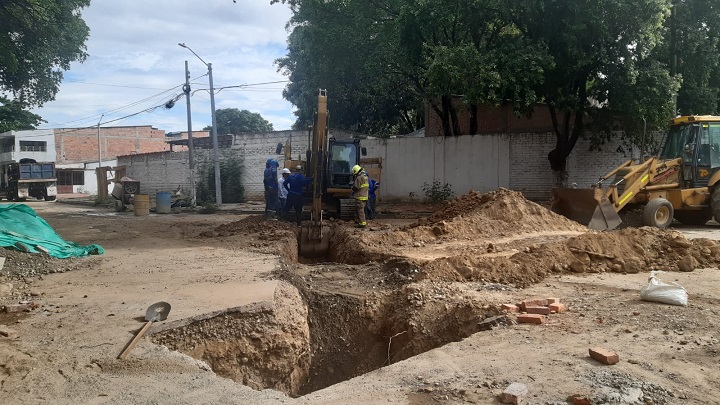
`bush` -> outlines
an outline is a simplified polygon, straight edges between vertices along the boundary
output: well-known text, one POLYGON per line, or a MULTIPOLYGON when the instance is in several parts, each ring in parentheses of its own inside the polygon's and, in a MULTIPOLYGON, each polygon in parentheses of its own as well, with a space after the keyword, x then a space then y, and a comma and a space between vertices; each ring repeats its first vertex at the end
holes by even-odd
POLYGON ((446 183, 442 184, 439 180, 434 180, 431 185, 424 181, 422 188, 425 196, 429 198, 434 205, 438 203, 446 200, 452 198, 454 194, 450 183, 446 183))
MULTIPOLYGON (((242 174, 241 164, 239 160, 235 158, 228 158, 220 162, 221 183, 222 199, 223 203, 238 203, 244 201, 244 188, 240 181, 242 174)), ((198 205, 203 205, 206 203, 216 203, 215 198, 215 177, 214 164, 209 162, 201 168, 200 183, 196 185, 196 197, 198 205)))
POLYGON ((201 214, 212 214, 218 211, 218 208, 216 204, 210 202, 206 202, 197 212, 201 214))

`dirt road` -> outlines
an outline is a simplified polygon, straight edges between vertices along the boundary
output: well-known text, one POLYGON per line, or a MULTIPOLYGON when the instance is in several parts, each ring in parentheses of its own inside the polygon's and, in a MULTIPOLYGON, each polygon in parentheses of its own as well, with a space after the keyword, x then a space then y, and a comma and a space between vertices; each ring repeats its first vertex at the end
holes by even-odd
MULTIPOLYGON (((703 239, 687 243, 675 232, 639 231, 601 240, 530 205, 519 204, 502 193, 496 198, 471 200, 460 215, 447 215, 422 221, 377 221, 363 233, 336 224, 332 262, 298 263, 292 225, 231 214, 173 214, 136 217, 129 213, 115 214, 106 209, 55 204, 30 204, 66 239, 82 244, 98 243, 106 249, 105 255, 65 261, 9 253, 0 284, 0 298, 5 306, 30 301, 31 312, 0 313, 0 321, 11 338, 0 337, 0 400, 4 403, 88 403, 271 404, 401 403, 412 404, 499 403, 498 396, 512 381, 528 385, 523 404, 565 404, 570 395, 586 396, 592 403, 649 404, 720 404, 720 338, 716 325, 720 310, 720 274, 715 267, 678 273, 682 262, 699 265, 718 261, 714 242, 703 239), (638 291, 646 283, 650 268, 670 270, 661 279, 678 282, 690 291, 688 308, 640 301, 638 291), (514 324, 515 315, 503 315, 500 304, 557 296, 570 310, 548 316, 542 325, 514 324), (168 320, 156 324, 125 361, 115 359, 142 324, 146 306, 161 300, 173 304, 168 320), (588 357, 588 348, 600 346, 618 352, 621 362, 610 367, 588 357), (508 205, 521 207, 522 225, 508 221, 498 214, 508 205)), ((681 230, 691 236, 717 240, 720 229, 709 227, 681 230)))

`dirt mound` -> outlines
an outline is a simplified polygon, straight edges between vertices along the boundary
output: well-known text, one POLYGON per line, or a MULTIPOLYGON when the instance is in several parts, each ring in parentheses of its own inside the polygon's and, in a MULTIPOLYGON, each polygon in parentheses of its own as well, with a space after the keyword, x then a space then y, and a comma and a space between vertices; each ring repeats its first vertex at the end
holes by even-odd
POLYGON ((252 215, 239 220, 218 226, 209 231, 200 232, 200 237, 224 237, 242 234, 254 234, 265 235, 274 233, 279 231, 284 232, 292 229, 289 223, 278 221, 270 221, 265 219, 263 215, 252 215))
POLYGON ((578 232, 587 231, 587 228, 526 199, 521 193, 502 188, 485 194, 474 191, 442 204, 430 217, 423 218, 408 228, 430 229, 435 236, 439 236, 460 238, 468 236, 485 238, 523 233, 559 231, 578 232))
POLYGON ((287 222, 266 220, 263 215, 252 215, 236 221, 220 225, 210 230, 199 233, 200 238, 223 238, 231 240, 235 244, 245 247, 257 252, 271 254, 278 254, 287 260, 293 262, 297 261, 297 227, 287 222))
POLYGON ((563 238, 587 232, 587 228, 524 198, 521 193, 501 188, 485 194, 474 191, 450 201, 446 202, 431 215, 403 228, 386 230, 374 228, 372 223, 368 233, 340 227, 335 228, 333 239, 337 248, 331 259, 345 263, 361 263, 390 256, 406 256, 409 250, 418 249, 412 256, 419 259, 428 259, 457 254, 446 249, 457 249, 468 253, 476 247, 483 245, 480 251, 484 253, 488 244, 508 243, 514 240, 534 238, 548 241, 554 238, 563 238))
POLYGON ((511 284, 522 288, 541 281, 549 274, 570 272, 581 273, 615 272, 622 273, 648 272, 652 270, 679 271, 691 271, 697 268, 720 267, 720 246, 717 242, 705 239, 688 240, 678 232, 645 227, 640 229, 630 228, 618 232, 598 233, 587 233, 559 242, 527 246, 518 250, 512 249, 500 254, 489 252, 485 254, 469 253, 432 260, 425 265, 419 278, 424 279, 455 281, 468 280, 511 284))

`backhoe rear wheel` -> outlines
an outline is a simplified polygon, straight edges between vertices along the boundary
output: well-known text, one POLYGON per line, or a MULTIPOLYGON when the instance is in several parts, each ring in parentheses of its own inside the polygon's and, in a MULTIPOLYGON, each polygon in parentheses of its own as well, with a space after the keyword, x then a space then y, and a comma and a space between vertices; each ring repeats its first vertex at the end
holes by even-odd
POLYGON ((711 202, 712 214, 715 220, 716 221, 720 222, 720 185, 716 184, 711 194, 711 202))
POLYGON ((668 227, 671 223, 673 219, 674 211, 671 203, 667 200, 663 198, 656 198, 649 201, 646 205, 643 211, 643 224, 647 226, 651 226, 663 229, 668 227))

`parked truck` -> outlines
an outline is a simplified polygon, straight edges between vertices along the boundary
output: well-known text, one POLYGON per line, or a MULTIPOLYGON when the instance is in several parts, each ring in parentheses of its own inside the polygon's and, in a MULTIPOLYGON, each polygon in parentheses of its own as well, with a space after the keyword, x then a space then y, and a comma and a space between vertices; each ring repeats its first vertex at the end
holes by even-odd
POLYGON ((37 162, 33 159, 24 158, 17 162, 9 162, 0 164, 0 199, 6 199, 10 201, 23 201, 30 197, 40 200, 51 201, 55 201, 57 194, 57 182, 54 162, 37 162))

